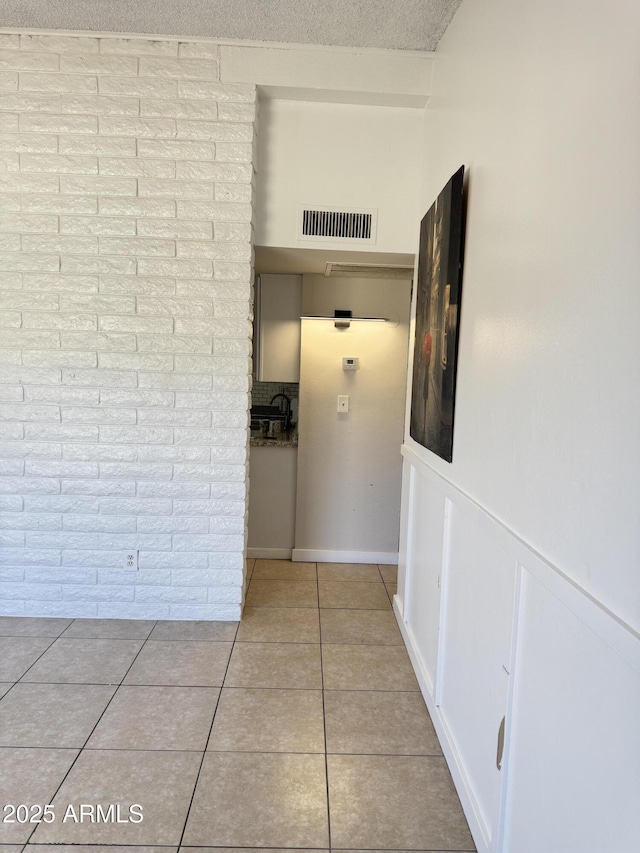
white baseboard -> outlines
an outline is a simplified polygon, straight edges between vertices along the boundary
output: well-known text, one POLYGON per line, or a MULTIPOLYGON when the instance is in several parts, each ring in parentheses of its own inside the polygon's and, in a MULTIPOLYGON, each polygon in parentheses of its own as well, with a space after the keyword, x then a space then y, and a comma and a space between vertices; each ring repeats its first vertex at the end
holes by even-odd
POLYGON ((338 551, 330 550, 308 549, 299 549, 293 548, 291 561, 312 562, 371 564, 398 565, 398 552, 392 552, 338 551))
POLYGON ((433 686, 423 666, 421 656, 410 628, 404 621, 402 600, 395 594, 393 601, 393 609, 423 697, 441 746, 473 838, 479 853, 490 853, 490 849, 481 817, 463 764, 445 722, 441 716, 439 707, 435 705, 431 691, 433 686))
POLYGON ((247 557, 251 559, 255 558, 264 559, 277 559, 292 560, 292 549, 280 548, 247 548, 247 557))

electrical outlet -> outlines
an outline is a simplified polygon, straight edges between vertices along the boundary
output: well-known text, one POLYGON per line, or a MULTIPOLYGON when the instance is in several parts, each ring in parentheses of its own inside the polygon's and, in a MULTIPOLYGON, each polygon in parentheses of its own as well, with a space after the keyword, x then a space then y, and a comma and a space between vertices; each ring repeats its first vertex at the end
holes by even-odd
POLYGON ((130 570, 137 570, 138 566, 138 550, 132 550, 128 551, 123 551, 123 560, 124 568, 130 570))

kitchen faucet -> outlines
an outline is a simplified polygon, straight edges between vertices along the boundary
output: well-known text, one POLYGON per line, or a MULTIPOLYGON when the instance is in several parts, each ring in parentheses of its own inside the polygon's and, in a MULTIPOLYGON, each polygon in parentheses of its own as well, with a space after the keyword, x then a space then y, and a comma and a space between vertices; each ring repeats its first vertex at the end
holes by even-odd
MULTIPOLYGON (((273 404, 278 398, 282 398, 284 402, 285 406, 284 410, 285 414, 285 429, 288 430, 291 425, 291 399, 286 394, 282 393, 276 393, 271 399, 270 404, 273 404)), ((281 412, 282 410, 282 406, 280 406, 281 412)))

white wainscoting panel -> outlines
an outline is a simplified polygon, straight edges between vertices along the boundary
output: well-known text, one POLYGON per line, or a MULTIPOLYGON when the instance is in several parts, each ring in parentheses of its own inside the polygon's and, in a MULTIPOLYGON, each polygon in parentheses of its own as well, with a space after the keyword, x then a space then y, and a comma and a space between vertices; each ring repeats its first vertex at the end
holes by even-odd
POLYGON ((482 822, 486 837, 493 843, 499 818, 502 775, 497 766, 497 740, 502 718, 506 715, 515 583, 517 563, 505 548, 491 521, 468 501, 451 502, 444 605, 446 614, 444 631, 441 635, 441 694, 438 700, 441 715, 463 763, 465 775, 482 822))
POLYGON ((440 595, 445 522, 445 495, 436 489, 430 489, 428 481, 414 467, 411 471, 411 487, 410 496, 411 506, 422 507, 420 517, 412 513, 412 523, 409 531, 407 552, 410 560, 410 572, 405 575, 406 588, 405 595, 405 617, 412 634, 413 642, 422 652, 421 659, 430 694, 434 694, 437 674, 438 635, 440 627, 440 595))
POLYGON ((503 850, 521 853, 580 853, 601 851, 636 853, 640 844, 640 810, 637 803, 640 790, 640 678, 636 669, 549 589, 534 574, 523 572, 510 743, 510 782, 507 797, 507 819, 503 850))
POLYGON ((636 853, 640 836, 640 813, 634 801, 640 786, 640 637, 463 492, 437 473, 408 447, 403 447, 404 477, 398 596, 394 600, 394 609, 479 853, 636 853), (502 716, 506 716, 504 749, 500 772, 496 765, 497 734, 502 716))

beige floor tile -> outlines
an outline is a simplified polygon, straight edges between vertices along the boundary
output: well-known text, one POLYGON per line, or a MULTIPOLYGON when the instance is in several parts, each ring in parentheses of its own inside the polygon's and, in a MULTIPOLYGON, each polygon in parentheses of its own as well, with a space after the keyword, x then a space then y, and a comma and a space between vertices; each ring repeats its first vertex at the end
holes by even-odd
POLYGON ((72 620, 67 619, 36 617, 12 617, 0 616, 0 636, 50 637, 53 638, 57 637, 71 624, 72 620))
MULTIPOLYGON (((49 749, 1 748, 0 753, 0 804, 47 804, 55 792, 77 755, 79 750, 65 749, 49 749)), ((12 824, 1 822, 0 827, 0 844, 26 842, 33 830, 33 825, 16 823, 12 824)))
POLYGON ((224 686, 229 687, 261 688, 320 689, 322 685, 322 676, 320 654, 320 646, 316 644, 236 643, 231 658, 224 686))
POLYGON ((316 564, 312 562, 294 562, 287 560, 256 559, 255 566, 253 572, 252 579, 257 580, 297 580, 316 581, 316 564))
POLYGON ((219 688, 121 686, 88 742, 87 749, 170 750, 190 750, 203 751, 206 745, 219 694, 219 688))
POLYGON ((380 583, 382 580, 380 572, 377 565, 346 563, 318 563, 318 580, 323 581, 338 582, 342 581, 351 582, 376 582, 380 583))
POLYGON ((327 751, 331 753, 370 754, 440 755, 442 751, 423 700, 419 693, 352 691, 325 691, 325 710, 327 741, 327 751))
MULTIPOLYGON (((177 847, 163 846, 164 847, 146 846, 109 845, 107 853, 177 853, 177 847)), ((55 853, 105 853, 105 847, 98 845, 56 845, 55 849, 55 853)), ((24 849, 26 853, 45 853, 46 848, 38 844, 29 844, 24 849)), ((1 853, 5 853, 4 849, 1 853)))
POLYGON ((415 691, 419 688, 404 646, 327 645, 322 648, 323 669, 325 689, 350 690, 415 691))
POLYGON ((245 562, 246 570, 246 578, 248 582, 250 580, 255 566, 255 559, 252 558, 248 558, 245 562))
POLYGON ((116 687, 82 684, 40 684, 18 683, 0 705, 0 746, 46 747, 57 748, 82 747, 114 693, 116 687))
POLYGON ((130 804, 140 804, 143 808, 143 821, 136 823, 80 823, 56 821, 47 825, 39 824, 32 840, 37 843, 153 845, 178 845, 183 828, 202 756, 195 752, 127 751, 95 751, 83 751, 53 801, 57 812, 63 811, 68 804, 89 803, 122 804, 126 815, 130 804))
POLYGON ((397 581, 397 577, 398 569, 397 565, 379 565, 379 570, 383 580, 387 584, 395 584, 397 581))
POLYGON ((322 637, 322 643, 339 644, 367 644, 390 645, 403 645, 402 638, 393 612, 380 610, 330 609, 322 609, 320 613, 322 637))
POLYGON ((372 849, 389 848, 413 850, 438 850, 473 851, 474 846, 444 758, 439 757, 377 756, 342 756, 330 755, 328 759, 329 788, 332 840, 334 847, 372 849))
POLYGON ((397 594, 397 583, 386 583, 385 586, 388 596, 391 602, 393 601, 393 597, 397 594))
POLYGON ((317 585, 316 581, 262 580, 253 578, 250 584, 245 602, 247 606, 266 607, 310 607, 317 608, 318 604, 317 585))
MULTIPOLYGON (((393 853, 474 853, 475 847, 470 851, 465 850, 459 851, 450 851, 452 850, 445 851, 441 850, 437 851, 433 850, 425 851, 393 850, 393 853)), ((332 853, 382 853, 382 851, 377 851, 357 850, 351 849, 347 850, 336 848, 332 848, 332 853)), ((109 853, 111 853, 110 849, 109 853)))
MULTIPOLYGON (((213 847, 190 847, 182 846, 179 853, 265 853, 264 848, 251 848, 245 847, 241 848, 221 847, 211 848, 213 847)), ((268 853, 329 853, 328 849, 314 848, 307 848, 303 850, 292 848, 270 848, 268 853)))
POLYGON ((207 750, 220 751, 259 752, 324 753, 323 699, 321 691, 266 689, 225 689, 222 692, 207 750))
POLYGON ((319 586, 320 608, 357 609, 390 609, 390 603, 383 583, 352 582, 320 581, 319 586))
POLYGON ((0 683, 0 698, 5 695, 6 692, 13 686, 13 682, 8 682, 6 683, 0 683))
POLYGON ((243 642, 269 642, 316 643, 320 642, 319 619, 318 610, 311 608, 261 608, 245 607, 236 640, 243 642))
POLYGON ((154 640, 213 641, 218 642, 223 641, 232 642, 236 637, 238 622, 202 621, 159 621, 151 633, 150 639, 154 640))
POLYGON ((191 845, 323 848, 328 846, 326 786, 324 755, 217 753, 208 752, 205 757, 184 837, 184 844, 191 845))
POLYGON ((64 638, 105 639, 147 639, 155 624, 153 620, 98 619, 97 619, 76 619, 67 629, 64 633, 64 638))
POLYGON ((52 643, 52 638, 20 637, 0 637, 0 681, 18 681, 35 661, 41 656, 52 643))
POLYGON ((141 640, 74 639, 59 638, 27 673, 23 680, 29 682, 116 684, 121 681, 142 646, 141 640))
POLYGON ((217 687, 222 685, 232 647, 232 643, 201 641, 156 641, 148 640, 125 679, 125 684, 192 686, 217 687))

